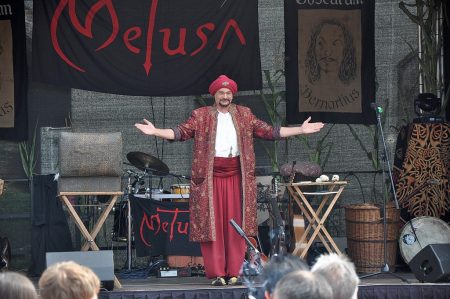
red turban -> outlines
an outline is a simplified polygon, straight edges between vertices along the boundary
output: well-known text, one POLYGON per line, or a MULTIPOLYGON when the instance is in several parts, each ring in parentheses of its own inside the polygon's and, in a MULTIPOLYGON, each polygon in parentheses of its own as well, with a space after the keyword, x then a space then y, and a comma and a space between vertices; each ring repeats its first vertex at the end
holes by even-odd
POLYGON ((224 75, 220 75, 215 81, 213 81, 209 87, 209 90, 210 94, 214 96, 217 91, 222 88, 226 88, 230 90, 231 91, 233 95, 237 92, 237 83, 233 80, 224 75))

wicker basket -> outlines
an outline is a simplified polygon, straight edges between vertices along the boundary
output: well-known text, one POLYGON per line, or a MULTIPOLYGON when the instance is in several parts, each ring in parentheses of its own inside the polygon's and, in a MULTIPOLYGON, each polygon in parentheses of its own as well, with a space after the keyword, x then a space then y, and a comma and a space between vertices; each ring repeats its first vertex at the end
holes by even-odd
MULTIPOLYGON (((358 204, 345 207, 348 252, 350 257, 354 263, 358 272, 366 273, 379 272, 384 265, 384 241, 383 208, 372 204, 358 204)), ((397 243, 399 228, 399 221, 400 217, 399 212, 393 205, 389 204, 386 207, 386 213, 387 229, 386 233, 387 247, 387 262, 391 269, 395 268, 397 253, 397 243)))

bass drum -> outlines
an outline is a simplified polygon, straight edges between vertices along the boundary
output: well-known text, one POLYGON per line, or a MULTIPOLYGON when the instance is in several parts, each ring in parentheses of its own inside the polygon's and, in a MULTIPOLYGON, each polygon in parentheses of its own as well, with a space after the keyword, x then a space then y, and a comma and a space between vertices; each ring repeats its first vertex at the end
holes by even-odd
POLYGON ((423 216, 421 217, 414 218, 403 226, 399 239, 399 244, 400 252, 405 262, 409 264, 413 257, 429 244, 433 244, 450 243, 450 226, 444 221, 435 217, 423 216))

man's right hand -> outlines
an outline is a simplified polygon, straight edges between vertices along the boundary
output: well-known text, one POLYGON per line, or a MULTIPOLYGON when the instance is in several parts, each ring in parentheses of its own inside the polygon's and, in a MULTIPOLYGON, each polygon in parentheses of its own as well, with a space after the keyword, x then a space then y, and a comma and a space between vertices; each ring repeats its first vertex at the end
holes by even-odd
POLYGON ((149 135, 156 136, 161 138, 170 140, 174 140, 175 136, 174 131, 171 129, 160 129, 155 127, 153 123, 143 118, 144 124, 140 123, 136 123, 135 126, 138 129, 143 133, 147 135, 149 135))

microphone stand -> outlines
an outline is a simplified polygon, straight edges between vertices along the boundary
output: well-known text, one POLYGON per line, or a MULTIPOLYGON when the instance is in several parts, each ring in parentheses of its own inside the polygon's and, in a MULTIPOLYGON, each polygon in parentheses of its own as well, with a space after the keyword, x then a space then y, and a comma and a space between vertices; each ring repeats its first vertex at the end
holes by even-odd
POLYGON ((383 158, 382 180, 383 194, 383 238, 384 264, 379 272, 367 274, 360 277, 361 279, 381 274, 390 274, 403 281, 404 282, 409 283, 408 280, 391 271, 390 270, 389 265, 387 261, 387 216, 386 214, 387 192, 384 192, 385 188, 385 164, 387 165, 389 176, 390 183, 393 195, 395 206, 398 211, 399 206, 395 190, 395 187, 392 174, 390 161, 381 121, 381 116, 382 108, 375 105, 374 110, 375 108, 377 119, 377 124, 379 129, 384 151, 383 158))
POLYGON ((244 264, 243 268, 246 268, 246 271, 243 271, 245 275, 258 275, 261 273, 263 266, 261 260, 261 253, 252 243, 248 238, 243 230, 234 220, 235 219, 230 219, 230 223, 239 235, 244 239, 251 250, 254 254, 250 257, 248 262, 244 262, 244 264))

